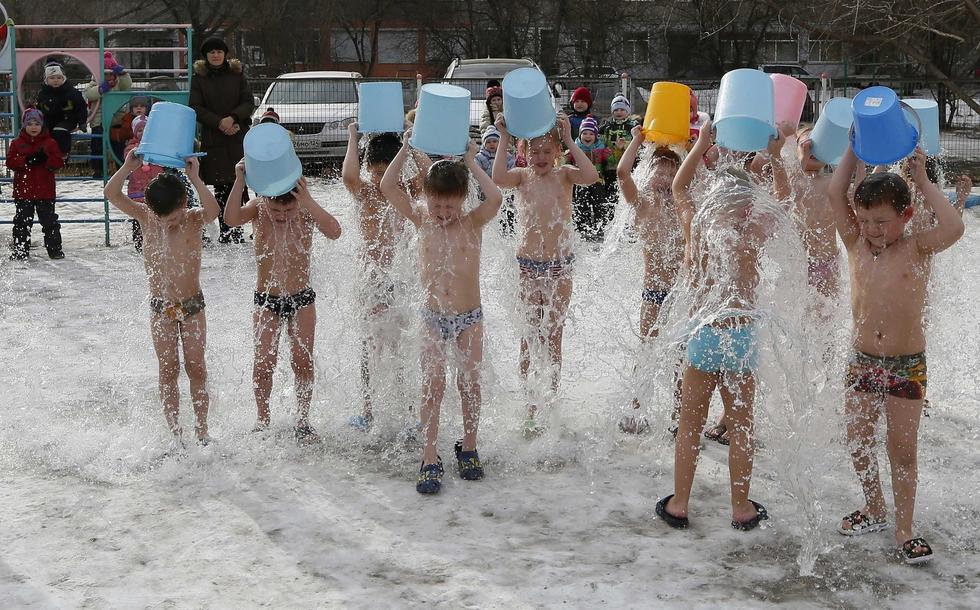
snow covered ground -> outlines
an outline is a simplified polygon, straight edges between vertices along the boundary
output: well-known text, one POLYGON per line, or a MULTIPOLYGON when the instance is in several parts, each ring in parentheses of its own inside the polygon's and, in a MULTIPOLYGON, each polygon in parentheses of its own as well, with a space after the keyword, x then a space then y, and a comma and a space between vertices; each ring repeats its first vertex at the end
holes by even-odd
MULTIPOLYGON (((980 258, 980 215, 968 211, 965 238, 936 262, 929 351, 931 416, 922 423, 917 528, 935 547, 938 557, 925 567, 907 568, 891 557, 891 532, 846 541, 832 529, 839 518, 861 504, 833 406, 802 437, 789 434, 782 417, 809 395, 823 405, 839 405, 839 382, 809 376, 815 362, 789 358, 785 364, 813 385, 789 401, 767 395, 759 409, 761 447, 751 496, 767 505, 772 518, 761 530, 743 534, 730 528, 726 455, 716 443, 705 447, 692 502, 692 530, 672 531, 652 514, 655 501, 672 490, 673 446, 665 432, 669 389, 662 387, 649 401, 656 432, 639 438, 623 437, 615 423, 632 398, 641 269, 637 247, 622 240, 598 251, 580 246, 559 407, 545 436, 528 442, 518 433, 523 404, 516 373, 514 242, 488 229, 484 249, 484 302, 488 343, 480 450, 488 471, 484 482, 462 482, 449 467, 441 495, 421 498, 413 489, 419 453, 397 436, 417 395, 414 315, 392 325, 405 330, 402 346, 389 360, 405 364, 410 388, 398 390, 393 365, 375 431, 365 437, 344 425, 359 404, 357 290, 351 278, 358 241, 351 202, 337 185, 316 180, 316 191, 347 231, 339 243, 315 242, 313 285, 318 294, 317 379, 312 420, 326 439, 321 450, 300 450, 290 436, 291 376, 284 361, 277 372, 272 434, 249 435, 255 417, 251 386, 250 318, 254 265, 248 245, 206 250, 201 278, 207 306, 213 450, 192 448, 184 459, 163 457, 167 436, 156 393, 156 363, 148 333, 148 302, 142 262, 125 237, 129 226, 113 225, 113 247, 103 248, 101 227, 66 224, 66 260, 48 261, 35 226, 35 256, 25 264, 0 261, 0 607, 171 608, 210 607, 748 607, 979 607, 980 598, 980 390, 977 262, 980 258), (821 551, 811 571, 800 550, 808 546, 821 551)), ((460 421, 458 399, 450 388, 443 408, 442 455, 449 466, 460 421)), ((191 428, 186 383, 183 379, 182 419, 191 428)), ((64 216, 87 215, 83 209, 64 207, 64 216)), ((784 303, 799 303, 798 293, 783 294, 784 303)), ((399 270, 411 277, 410 259, 399 270)))

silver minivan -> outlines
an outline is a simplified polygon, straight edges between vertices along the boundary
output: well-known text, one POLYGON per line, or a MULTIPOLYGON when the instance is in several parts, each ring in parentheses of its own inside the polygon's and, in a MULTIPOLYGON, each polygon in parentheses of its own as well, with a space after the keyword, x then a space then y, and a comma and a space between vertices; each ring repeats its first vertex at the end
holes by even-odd
POLYGON ((282 126, 293 134, 294 147, 300 159, 311 160, 344 157, 348 138, 347 126, 356 120, 358 107, 356 81, 362 74, 355 72, 331 71, 308 71, 283 74, 270 84, 253 115, 252 124, 257 124, 262 114, 271 108, 279 115, 282 126))

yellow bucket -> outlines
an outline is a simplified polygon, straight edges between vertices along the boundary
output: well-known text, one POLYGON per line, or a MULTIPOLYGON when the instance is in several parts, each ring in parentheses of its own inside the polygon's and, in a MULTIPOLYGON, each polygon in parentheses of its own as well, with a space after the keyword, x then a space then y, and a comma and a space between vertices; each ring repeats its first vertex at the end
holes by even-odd
POLYGON ((652 86, 643 125, 643 130, 647 141, 660 145, 667 145, 681 143, 688 141, 690 134, 690 101, 691 91, 688 86, 674 82, 663 81, 656 83, 652 86))

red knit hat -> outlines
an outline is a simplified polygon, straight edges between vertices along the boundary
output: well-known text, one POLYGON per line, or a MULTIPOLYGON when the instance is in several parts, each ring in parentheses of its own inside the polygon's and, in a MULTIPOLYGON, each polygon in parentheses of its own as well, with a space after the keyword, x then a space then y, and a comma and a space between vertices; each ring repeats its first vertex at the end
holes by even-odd
POLYGON ((269 107, 260 117, 259 123, 264 123, 273 122, 279 125, 280 121, 279 113, 276 113, 272 107, 269 107))
POLYGON ((494 86, 486 88, 486 100, 488 101, 494 97, 502 97, 502 88, 498 86, 494 86))
POLYGON ((575 89, 572 94, 571 98, 571 102, 573 105, 575 101, 581 100, 586 102, 589 107, 591 107, 593 103, 592 95, 589 89, 583 86, 575 89))

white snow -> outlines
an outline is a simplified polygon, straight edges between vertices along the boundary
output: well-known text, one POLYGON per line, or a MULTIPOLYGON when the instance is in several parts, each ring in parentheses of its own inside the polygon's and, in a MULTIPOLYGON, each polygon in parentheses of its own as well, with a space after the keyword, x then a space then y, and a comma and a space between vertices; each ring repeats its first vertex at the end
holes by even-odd
MULTIPOLYGON (((654 503, 672 490, 673 445, 666 433, 669 387, 660 387, 651 406, 655 433, 635 439, 622 436, 615 424, 632 397, 641 271, 637 246, 611 243, 601 253, 579 246, 560 403, 547 435, 529 442, 521 437, 522 394, 517 383, 513 243, 488 228, 484 249, 484 303, 488 341, 480 451, 488 472, 484 482, 461 482, 452 468, 452 443, 461 430, 458 400, 451 385, 444 403, 440 448, 447 467, 444 489, 437 497, 421 497, 413 490, 420 452, 396 440, 418 391, 414 335, 418 323, 407 306, 402 347, 389 360, 403 362, 410 382, 406 391, 391 383, 377 411, 378 428, 366 437, 347 428, 346 417, 359 412, 357 287, 353 279, 358 239, 351 201, 338 185, 317 179, 315 191, 345 227, 340 243, 315 242, 313 284, 318 296, 317 377, 312 420, 325 437, 322 450, 301 450, 291 438, 292 381, 286 361, 280 363, 273 400, 274 430, 265 437, 248 434, 255 417, 251 385, 251 303, 255 269, 248 244, 206 250, 202 278, 207 308, 213 449, 191 448, 185 458, 162 457, 168 437, 156 393, 156 360, 149 340, 146 283, 141 261, 126 237, 129 225, 112 225, 113 246, 105 249, 100 226, 64 225, 66 260, 48 261, 35 224, 31 261, 0 265, 0 607, 184 608, 193 607, 721 607, 980 607, 980 379, 978 331, 980 216, 969 210, 965 238, 935 263, 929 342, 931 417, 922 421, 916 528, 935 548, 938 557, 926 567, 908 568, 891 557, 892 531, 847 541, 832 529, 839 518, 862 504, 833 405, 813 437, 789 437, 792 425, 778 408, 798 409, 807 395, 838 406, 840 383, 814 384, 792 397, 766 396, 757 411, 764 446, 757 457, 752 497, 766 504, 772 518, 763 529, 743 534, 729 527, 727 458, 720 445, 706 445, 697 475, 689 531, 672 531, 652 514, 654 503), (821 553, 808 577, 797 562, 806 535, 821 553), (819 501, 805 518, 794 495, 819 501)), ((787 358, 781 365, 801 379, 810 379, 811 360, 787 358)), ((189 394, 182 378, 181 418, 191 428, 189 394)), ((83 208, 63 206, 64 216, 87 216, 83 208)), ((783 303, 798 304, 800 294, 783 294, 783 303)), ((888 462, 881 456, 889 503, 888 462)), ((411 275, 411 261, 402 261, 400 272, 411 275)))

